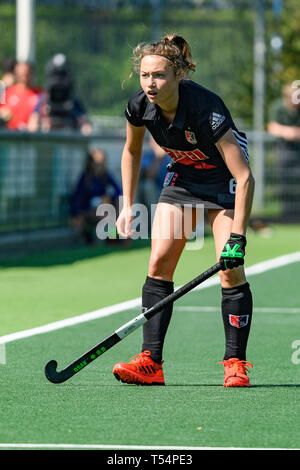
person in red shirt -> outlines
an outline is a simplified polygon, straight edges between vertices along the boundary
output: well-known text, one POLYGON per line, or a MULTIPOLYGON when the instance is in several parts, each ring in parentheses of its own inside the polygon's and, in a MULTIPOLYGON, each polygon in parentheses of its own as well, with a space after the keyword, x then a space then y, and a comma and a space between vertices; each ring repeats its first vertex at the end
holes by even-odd
POLYGON ((18 62, 15 67, 15 71, 16 83, 6 89, 5 102, 0 107, 0 116, 6 123, 6 127, 11 130, 27 130, 27 126, 29 118, 37 103, 40 95, 43 91, 43 89, 32 85, 32 79, 33 71, 30 63, 18 62))

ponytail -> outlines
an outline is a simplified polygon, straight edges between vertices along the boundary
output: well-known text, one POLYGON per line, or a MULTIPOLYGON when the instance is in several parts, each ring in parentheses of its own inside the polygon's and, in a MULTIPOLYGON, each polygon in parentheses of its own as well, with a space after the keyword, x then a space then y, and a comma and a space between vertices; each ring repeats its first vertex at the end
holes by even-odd
POLYGON ((159 55, 169 60, 174 71, 177 74, 183 70, 186 74, 190 71, 195 71, 196 65, 194 61, 193 63, 191 49, 187 41, 181 36, 174 34, 164 36, 161 40, 155 43, 141 43, 133 50, 133 69, 139 74, 141 60, 148 55, 159 55))
POLYGON ((172 35, 167 35, 163 37, 161 42, 170 43, 175 45, 180 52, 187 70, 191 70, 194 71, 196 67, 195 63, 192 60, 192 56, 191 49, 187 41, 181 36, 174 34, 172 35))

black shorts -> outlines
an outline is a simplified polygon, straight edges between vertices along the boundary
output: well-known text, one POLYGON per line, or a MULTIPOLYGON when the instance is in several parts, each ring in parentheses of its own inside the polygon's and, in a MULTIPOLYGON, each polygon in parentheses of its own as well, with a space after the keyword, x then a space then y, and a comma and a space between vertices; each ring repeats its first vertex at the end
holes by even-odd
POLYGON ((168 172, 166 175, 162 191, 158 202, 163 202, 172 204, 176 204, 181 206, 186 205, 190 205, 193 207, 202 204, 205 209, 234 209, 235 199, 235 180, 230 178, 221 182, 210 184, 204 184, 192 182, 182 177, 177 172, 168 172))

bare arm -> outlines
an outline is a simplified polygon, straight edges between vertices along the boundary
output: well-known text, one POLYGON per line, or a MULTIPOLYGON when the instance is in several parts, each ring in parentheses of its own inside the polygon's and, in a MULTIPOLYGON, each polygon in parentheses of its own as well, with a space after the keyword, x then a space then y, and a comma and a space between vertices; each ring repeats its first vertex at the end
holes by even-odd
POLYGON ((274 121, 271 121, 268 125, 267 129, 270 134, 276 137, 282 138, 291 141, 295 141, 300 140, 300 127, 294 126, 290 126, 284 125, 274 121))
POLYGON ((143 141, 146 129, 145 127, 136 127, 127 122, 127 136, 125 145, 123 150, 121 166, 123 191, 124 203, 130 207, 134 202, 135 194, 139 175, 142 155, 143 141))
POLYGON ((252 207, 255 182, 251 170, 245 157, 231 129, 215 144, 221 154, 228 169, 237 182, 236 186, 235 207, 234 218, 232 228, 232 232, 238 234, 245 235, 252 207))
POLYGON ((143 141, 146 129, 145 127, 136 127, 127 122, 127 135, 125 144, 122 155, 121 168, 122 177, 123 199, 123 207, 116 224, 118 232, 121 236, 128 238, 130 237, 130 225, 133 219, 132 211, 131 208, 134 202, 140 169, 141 161, 142 157, 143 141))

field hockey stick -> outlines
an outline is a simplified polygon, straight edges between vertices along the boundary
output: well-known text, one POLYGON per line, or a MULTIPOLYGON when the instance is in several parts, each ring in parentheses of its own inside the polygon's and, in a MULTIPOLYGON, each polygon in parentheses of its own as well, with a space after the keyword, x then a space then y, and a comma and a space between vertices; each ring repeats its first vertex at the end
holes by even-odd
POLYGON ((57 371, 57 362, 52 360, 46 364, 45 369, 46 378, 53 383, 61 383, 66 381, 79 372, 85 367, 134 331, 140 326, 152 318, 157 313, 163 309, 167 305, 175 301, 206 280, 221 270, 221 263, 218 263, 213 266, 160 301, 146 311, 142 313, 124 325, 109 336, 100 342, 84 354, 60 371, 57 371))

